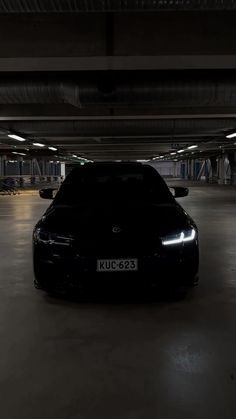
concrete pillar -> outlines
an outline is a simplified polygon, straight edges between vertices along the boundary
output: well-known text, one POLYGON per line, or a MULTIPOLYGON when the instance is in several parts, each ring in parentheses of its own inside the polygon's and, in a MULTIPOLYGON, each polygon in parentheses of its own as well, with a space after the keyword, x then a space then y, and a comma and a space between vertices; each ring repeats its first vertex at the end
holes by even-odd
POLYGON ((187 171, 186 166, 186 162, 183 162, 182 160, 181 165, 181 177, 182 179, 186 179, 186 178, 187 174, 186 176, 187 171))
POLYGON ((205 161, 201 161, 200 163, 200 167, 197 175, 197 180, 201 180, 202 177, 204 173, 205 167, 205 161))
POLYGON ((6 155, 2 155, 4 156, 0 156, 0 176, 6 176, 7 170, 7 159, 6 155))
POLYGON ((209 159, 208 158, 205 162, 205 178, 206 182, 209 182, 212 177, 212 173, 211 160, 209 159))
POLYGON ((60 172, 62 180, 66 179, 65 178, 65 163, 61 163, 60 168, 60 170, 61 174, 60 172))
POLYGON ((176 162, 173 162, 173 177, 178 177, 177 170, 177 166, 176 162))
POLYGON ((229 184, 231 180, 231 169, 229 159, 227 154, 225 154, 218 158, 218 183, 221 184, 229 184))
POLYGON ((23 157, 18 156, 17 159, 17 167, 18 165, 17 170, 18 171, 17 175, 22 176, 23 174, 23 157))
POLYGON ((19 156, 17 158, 17 175, 21 176, 19 178, 19 184, 21 187, 24 186, 23 169, 23 157, 19 156))
POLYGON ((224 181, 224 164, 223 157, 219 157, 218 160, 218 182, 219 184, 223 184, 224 183, 223 179, 224 181))
POLYGON ((201 162, 198 160, 194 159, 193 162, 193 179, 196 180, 198 179, 198 175, 200 171, 201 167, 201 162))
POLYGON ((209 182, 212 183, 217 183, 218 181, 218 174, 217 165, 217 161, 216 157, 212 157, 210 158, 211 166, 211 175, 209 179, 209 182))
POLYGON ((190 176, 191 180, 194 180, 194 161, 192 158, 190 161, 190 176))
POLYGON ((186 174, 185 178, 187 179, 191 179, 191 164, 190 160, 186 160, 186 174))
POLYGON ((45 176, 46 174, 46 164, 45 160, 41 160, 41 166, 42 176, 45 176))
POLYGON ((54 175, 53 168, 53 162, 50 162, 48 163, 49 167, 49 174, 52 179, 53 173, 54 175))
POLYGON ((231 170, 231 176, 230 183, 234 185, 236 185, 236 152, 231 152, 233 153, 229 153, 229 156, 228 154, 231 170))
POLYGON ((30 162, 30 174, 31 176, 30 181, 33 186, 36 182, 35 171, 35 167, 34 160, 36 159, 32 159, 30 162))
POLYGON ((47 161, 45 161, 45 174, 48 176, 50 176, 50 163, 47 161))
POLYGON ((60 172, 61 174, 60 169, 60 163, 55 163, 55 174, 56 176, 60 176, 60 172))
POLYGON ((45 161, 44 163, 45 169, 45 174, 47 178, 47 182, 51 182, 52 179, 51 174, 51 163, 49 161, 45 161))
POLYGON ((193 180, 195 175, 194 170, 194 160, 192 159, 188 159, 187 161, 186 159, 185 166, 186 170, 185 171, 185 178, 189 180, 193 180))

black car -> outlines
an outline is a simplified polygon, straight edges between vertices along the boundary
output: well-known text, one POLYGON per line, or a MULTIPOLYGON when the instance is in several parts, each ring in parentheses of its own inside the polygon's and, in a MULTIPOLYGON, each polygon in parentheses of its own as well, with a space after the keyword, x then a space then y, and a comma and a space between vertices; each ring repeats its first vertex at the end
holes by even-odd
MULTIPOLYGON (((66 178, 46 212, 36 225, 33 234, 33 250, 35 285, 45 290, 78 288, 99 286, 103 284, 135 285, 139 283, 152 284, 192 285, 197 282, 198 266, 198 234, 196 224, 174 198, 188 195, 188 189, 179 187, 173 188, 173 195, 163 179, 153 167, 136 163, 116 163, 89 163, 72 170, 66 178)), ((53 198, 54 190, 50 188, 40 189, 40 197, 49 199, 53 198)))

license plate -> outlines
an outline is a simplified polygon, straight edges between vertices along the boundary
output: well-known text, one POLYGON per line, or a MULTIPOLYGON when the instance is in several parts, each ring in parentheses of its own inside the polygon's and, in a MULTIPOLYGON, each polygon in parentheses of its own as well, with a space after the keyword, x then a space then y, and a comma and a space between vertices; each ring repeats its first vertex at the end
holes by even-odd
POLYGON ((101 260, 97 260, 97 271, 100 272, 106 272, 125 271, 137 271, 138 269, 138 259, 99 259, 101 260))

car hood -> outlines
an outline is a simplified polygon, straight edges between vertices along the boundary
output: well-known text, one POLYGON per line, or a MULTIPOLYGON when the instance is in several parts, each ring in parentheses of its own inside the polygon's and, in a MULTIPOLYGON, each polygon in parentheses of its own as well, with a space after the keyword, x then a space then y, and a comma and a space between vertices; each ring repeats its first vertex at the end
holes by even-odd
POLYGON ((104 234, 111 231, 113 227, 118 227, 123 231, 132 232, 133 230, 137 234, 139 231, 147 234, 154 233, 161 236, 182 229, 188 228, 194 222, 177 203, 163 204, 152 204, 130 203, 123 204, 119 203, 114 204, 106 203, 97 204, 96 203, 89 205, 80 205, 76 206, 58 205, 52 206, 47 212, 38 225, 44 226, 47 230, 70 234, 83 234, 87 235, 96 234, 104 234))

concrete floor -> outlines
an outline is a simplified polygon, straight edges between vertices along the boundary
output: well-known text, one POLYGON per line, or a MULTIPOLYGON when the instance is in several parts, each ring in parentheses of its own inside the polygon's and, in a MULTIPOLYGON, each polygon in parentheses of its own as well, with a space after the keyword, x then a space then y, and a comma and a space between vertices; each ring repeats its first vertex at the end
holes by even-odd
POLYGON ((33 288, 31 257, 31 235, 33 226, 49 203, 34 196, 0 196, 0 419, 119 419, 179 418, 183 419, 206 418, 222 419, 235 418, 236 402, 236 188, 224 186, 191 187, 190 197, 182 198, 180 202, 198 224, 200 232, 201 255, 200 286, 184 300, 178 301, 95 303, 81 303, 52 298, 33 288))

